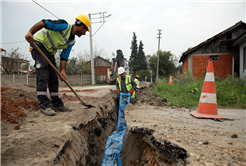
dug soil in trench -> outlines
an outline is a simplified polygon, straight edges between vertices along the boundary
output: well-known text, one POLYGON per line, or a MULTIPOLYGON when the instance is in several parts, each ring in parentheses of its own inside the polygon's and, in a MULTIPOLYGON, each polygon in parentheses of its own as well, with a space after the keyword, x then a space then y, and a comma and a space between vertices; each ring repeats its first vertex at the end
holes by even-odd
MULTIPOLYGON (((185 165, 185 161, 187 157, 187 152, 182 148, 166 140, 159 142, 155 139, 152 135, 154 131, 146 128, 139 128, 135 127, 133 128, 126 129, 126 132, 124 136, 123 145, 122 151, 120 155, 121 157, 121 161, 123 166, 130 165, 138 166, 143 165, 149 166, 166 165, 185 165)), ((80 125, 81 129, 77 128, 80 132, 82 136, 86 138, 87 142, 88 155, 86 157, 86 165, 92 166, 97 165, 102 165, 102 161, 107 140, 110 135, 116 130, 117 124, 118 114, 117 114, 119 107, 116 103, 116 107, 108 114, 107 118, 98 117, 94 120, 90 122, 86 125, 80 125)), ((114 102, 119 104, 118 98, 114 102)), ((82 164, 77 162, 78 165, 82 164)), ((65 164, 65 161, 61 162, 65 164)))

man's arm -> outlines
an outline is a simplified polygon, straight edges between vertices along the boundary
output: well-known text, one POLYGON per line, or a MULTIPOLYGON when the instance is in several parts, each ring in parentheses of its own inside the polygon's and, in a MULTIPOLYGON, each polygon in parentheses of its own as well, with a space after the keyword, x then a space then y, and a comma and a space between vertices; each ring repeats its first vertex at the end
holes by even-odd
POLYGON ((33 35, 38 31, 45 27, 45 23, 42 21, 40 21, 34 25, 28 32, 25 37, 26 40, 30 43, 31 43, 35 40, 34 39, 33 35))
POLYGON ((74 44, 74 42, 72 45, 68 46, 68 47, 67 49, 63 49, 63 50, 60 55, 60 64, 61 74, 62 74, 64 78, 60 77, 59 77, 61 81, 62 81, 66 80, 66 73, 65 75, 66 68, 66 64, 68 60, 68 58, 72 49, 72 48, 74 44))
POLYGON ((59 77, 61 81, 67 80, 66 79, 66 74, 65 73, 66 69, 66 65, 67 61, 63 60, 60 61, 60 65, 61 75, 64 77, 59 77))
POLYGON ((131 77, 132 90, 135 91, 137 85, 133 78, 131 77))
POLYGON ((119 89, 120 91, 119 85, 116 77, 116 89, 117 93, 119 89))

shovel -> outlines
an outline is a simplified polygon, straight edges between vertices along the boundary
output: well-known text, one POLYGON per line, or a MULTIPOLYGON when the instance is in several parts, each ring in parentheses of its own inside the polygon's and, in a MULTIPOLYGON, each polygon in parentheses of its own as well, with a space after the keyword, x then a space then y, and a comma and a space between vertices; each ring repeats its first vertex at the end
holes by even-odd
MULTIPOLYGON (((62 75, 50 61, 40 49, 33 41, 31 44, 39 53, 47 62, 60 77, 64 77, 62 75)), ((83 101, 82 100, 74 90, 69 83, 65 80, 64 81, 66 84, 72 91, 79 100, 80 100, 81 104, 89 108, 93 107, 95 107, 89 104, 87 104, 83 101)))

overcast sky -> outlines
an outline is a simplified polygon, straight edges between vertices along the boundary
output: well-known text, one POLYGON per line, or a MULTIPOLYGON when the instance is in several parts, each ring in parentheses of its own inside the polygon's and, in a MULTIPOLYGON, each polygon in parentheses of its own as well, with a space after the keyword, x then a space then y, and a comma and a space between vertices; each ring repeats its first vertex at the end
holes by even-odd
MULTIPOLYGON (((0 46, 8 51, 12 48, 20 47, 19 51, 33 63, 31 56, 28 50, 29 45, 25 40, 24 36, 34 24, 43 19, 54 19, 61 18, 72 24, 74 23, 76 17, 81 14, 97 13, 106 11, 105 16, 112 15, 105 19, 106 23, 92 23, 92 33, 98 32, 93 37, 93 48, 101 49, 105 51, 104 58, 112 58, 112 52, 116 52, 117 49, 121 49, 128 61, 131 53, 131 43, 134 31, 136 33, 138 46, 141 39, 143 43, 145 55, 151 55, 157 52, 158 46, 158 29, 162 30, 160 49, 165 51, 169 51, 179 59, 183 51, 195 46, 213 36, 241 21, 245 22, 245 0, 214 0, 206 1, 202 0, 190 1, 184 0, 174 1, 167 1, 163 0, 155 1, 133 1, 135 0, 121 1, 114 0, 112 1, 83 1, 85 0, 76 1, 50 0, 52 1, 42 0, 36 0, 37 4, 30 0, 20 1, 6 0, 1 0, 1 21, 0 46)), ((76 41, 73 52, 69 57, 76 57, 79 51, 90 50, 90 45, 89 32, 87 35, 80 38, 76 37, 76 41)), ((100 19, 93 19, 92 22, 100 22, 100 19)), ((99 17, 101 15, 93 15, 92 18, 99 17)))

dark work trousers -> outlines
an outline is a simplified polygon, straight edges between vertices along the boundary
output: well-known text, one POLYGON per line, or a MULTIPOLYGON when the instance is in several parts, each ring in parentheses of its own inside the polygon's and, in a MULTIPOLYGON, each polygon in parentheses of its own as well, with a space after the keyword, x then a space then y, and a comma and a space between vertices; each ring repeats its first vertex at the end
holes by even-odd
MULTIPOLYGON (((46 61, 38 52, 36 49, 33 49, 31 53, 34 60, 35 60, 35 64, 34 66, 36 69, 36 87, 37 97, 40 102, 39 106, 42 108, 49 108, 50 106, 50 100, 47 96, 47 85, 49 90, 52 103, 53 106, 57 107, 62 106, 64 105, 62 101, 59 97, 58 94, 58 88, 59 86, 58 75, 46 61)), ((50 54, 42 45, 38 45, 41 50, 51 62, 56 68, 56 63, 54 55, 50 54)))

